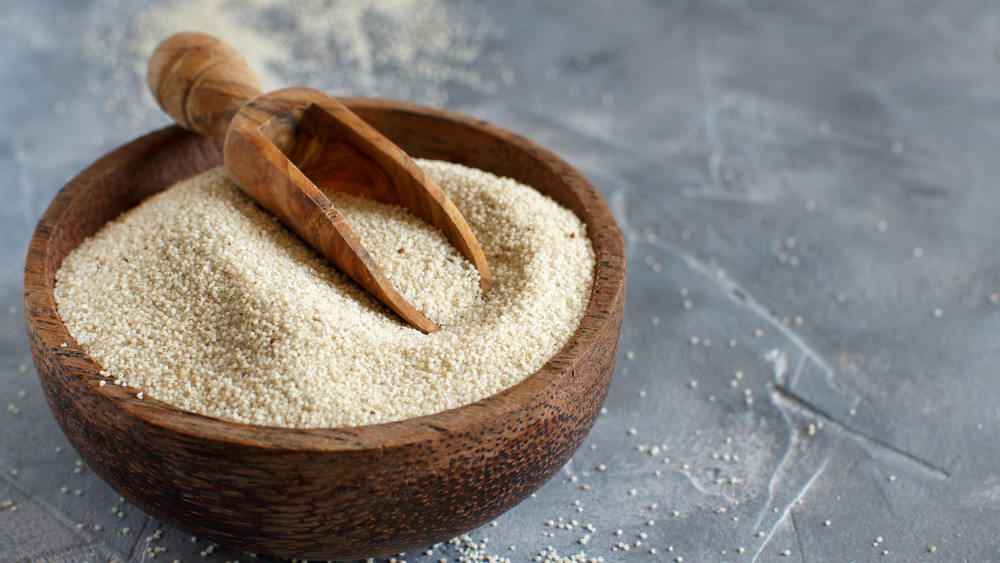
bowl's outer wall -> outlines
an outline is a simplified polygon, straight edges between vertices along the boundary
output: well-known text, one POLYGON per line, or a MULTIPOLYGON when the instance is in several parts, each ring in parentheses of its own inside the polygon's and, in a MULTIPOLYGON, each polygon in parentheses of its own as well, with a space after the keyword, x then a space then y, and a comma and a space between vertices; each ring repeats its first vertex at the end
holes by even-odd
POLYGON ((624 247, 619 230, 602 197, 570 167, 547 151, 508 132, 453 114, 391 102, 351 99, 344 102, 413 156, 447 160, 482 168, 535 186, 586 219, 599 259, 592 305, 571 342, 538 373, 503 393, 462 408, 412 420, 353 429, 299 430, 234 425, 179 411, 156 401, 138 400, 132 390, 111 385, 99 388, 99 366, 72 340, 57 315, 51 292, 54 275, 65 255, 106 222, 172 183, 221 163, 219 143, 172 127, 152 133, 107 155, 71 181, 47 209, 32 240, 25 269, 25 302, 28 334, 43 388, 59 424, 85 462, 133 504, 172 525, 235 548, 268 555, 314 559, 351 559, 393 554, 444 540, 489 522, 537 490, 569 460, 595 422, 611 381, 624 305, 624 247))

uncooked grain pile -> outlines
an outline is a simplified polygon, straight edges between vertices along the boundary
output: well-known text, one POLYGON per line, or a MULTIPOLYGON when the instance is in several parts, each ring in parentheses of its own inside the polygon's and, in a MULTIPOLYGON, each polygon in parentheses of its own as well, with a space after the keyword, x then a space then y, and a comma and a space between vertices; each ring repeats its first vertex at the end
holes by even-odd
POLYGON ((56 298, 61 318, 79 344, 104 367, 110 380, 185 409, 231 421, 290 427, 335 427, 380 423, 433 413, 467 404, 512 386, 538 369, 566 343, 581 320, 592 291, 594 255, 583 225, 576 216, 530 187, 477 170, 443 162, 417 161, 451 197, 476 234, 494 274, 495 287, 484 297, 479 294, 478 274, 438 232, 400 208, 338 194, 328 194, 401 294, 443 329, 428 336, 404 324, 234 187, 220 167, 176 185, 113 221, 68 256, 56 276, 56 298))

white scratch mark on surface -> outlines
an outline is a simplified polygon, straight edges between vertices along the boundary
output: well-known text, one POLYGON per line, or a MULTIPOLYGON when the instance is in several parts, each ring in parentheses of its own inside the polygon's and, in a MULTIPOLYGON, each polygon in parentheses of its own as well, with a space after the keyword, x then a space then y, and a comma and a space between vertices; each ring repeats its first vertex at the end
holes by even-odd
POLYGON ((145 561, 147 552, 146 548, 148 544, 142 539, 146 536, 151 524, 155 522, 154 518, 147 514, 145 520, 140 528, 136 531, 134 533, 135 538, 131 547, 130 548, 131 555, 130 561, 137 561, 137 563, 141 563, 145 561), (137 556, 136 551, 137 547, 139 551, 137 556), (138 555, 138 561, 136 558, 138 555))
POLYGON ((756 561, 765 547, 770 541, 779 526, 784 519, 788 517, 793 506, 800 500, 822 472, 823 472, 829 460, 827 457, 817 469, 804 484, 797 493, 795 497, 785 504, 778 517, 770 528, 766 533, 753 557, 752 561, 756 561))
POLYGON ((975 509, 996 509, 1000 508, 1000 478, 993 477, 987 480, 985 489, 973 493, 968 496, 962 504, 967 507, 975 509))
MULTIPOLYGON (((765 354, 764 359, 767 362, 773 364, 774 372, 774 379, 779 382, 784 381, 784 378, 788 370, 788 359, 787 355, 783 350, 773 349, 765 354)), ((802 361, 800 361, 799 366, 801 368, 802 361)), ((804 360, 805 356, 803 354, 802 359, 804 360)))
POLYGON ((720 170, 725 151, 724 144, 720 138, 718 128, 716 94, 709 78, 708 62, 703 40, 699 37, 696 43, 697 83, 699 92, 704 102, 703 122, 704 132, 710 148, 707 164, 707 171, 710 185, 715 192, 723 192, 720 170))
POLYGON ((789 387, 794 388, 796 385, 800 376, 804 370, 804 369, 807 364, 807 356, 803 354, 800 357, 795 370, 789 380, 789 387))
POLYGON ((785 337, 807 358, 820 368, 828 384, 835 390, 854 397, 855 404, 859 402, 861 393, 847 382, 836 377, 836 372, 824 358, 805 342, 802 337, 779 319, 777 315, 757 301, 752 295, 729 277, 721 278, 716 275, 717 269, 712 268, 694 256, 666 242, 660 240, 654 245, 681 258, 690 269, 700 274, 718 286, 732 300, 746 307, 785 337))
POLYGON ((930 462, 879 439, 868 435, 861 431, 847 426, 839 422, 830 415, 784 386, 774 384, 772 388, 772 399, 776 405, 807 412, 816 417, 823 419, 827 426, 857 440, 876 451, 884 451, 929 475, 940 480, 947 480, 950 475, 946 470, 930 462))
POLYGON ((788 411, 779 408, 778 410, 786 426, 789 439, 784 450, 776 460, 767 482, 766 495, 763 499, 763 507, 753 522, 751 530, 759 530, 766 519, 770 522, 753 557, 754 561, 770 541, 778 527, 794 505, 805 493, 824 470, 830 458, 827 454, 822 460, 816 459, 819 453, 809 442, 796 439, 796 435, 791 429, 795 426, 788 411), (800 485, 794 495, 782 503, 779 498, 794 486, 797 477, 803 477, 808 474, 808 478, 800 485), (777 514, 774 520, 770 520, 773 514, 777 514))

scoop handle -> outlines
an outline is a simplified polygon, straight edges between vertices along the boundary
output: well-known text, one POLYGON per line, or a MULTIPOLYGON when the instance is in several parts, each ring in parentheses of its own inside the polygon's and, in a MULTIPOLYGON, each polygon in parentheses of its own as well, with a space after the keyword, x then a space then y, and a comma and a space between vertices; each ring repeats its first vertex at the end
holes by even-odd
POLYGON ((235 113, 249 101, 263 93, 258 78, 247 62, 238 51, 212 36, 200 33, 184 32, 170 36, 159 44, 151 56, 148 67, 147 82, 158 104, 184 128, 201 134, 224 138, 235 113))

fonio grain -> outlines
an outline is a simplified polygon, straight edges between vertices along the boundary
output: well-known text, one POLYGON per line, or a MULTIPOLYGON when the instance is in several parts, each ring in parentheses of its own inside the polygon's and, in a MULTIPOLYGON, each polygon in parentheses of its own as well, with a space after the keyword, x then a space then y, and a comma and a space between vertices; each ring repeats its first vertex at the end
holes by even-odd
POLYGON ((59 314, 78 343, 103 366, 108 379, 184 409, 231 421, 286 427, 335 427, 380 423, 439 412, 476 401, 513 385, 538 369, 566 343, 582 319, 593 286, 594 254, 583 225, 575 215, 530 187, 477 170, 443 162, 417 161, 451 197, 478 238, 494 274, 495 287, 484 297, 480 296, 478 272, 435 230, 401 208, 334 193, 328 194, 397 289, 442 329, 427 336, 403 323, 233 186, 220 168, 177 184, 113 221, 67 256, 55 279, 59 314))

